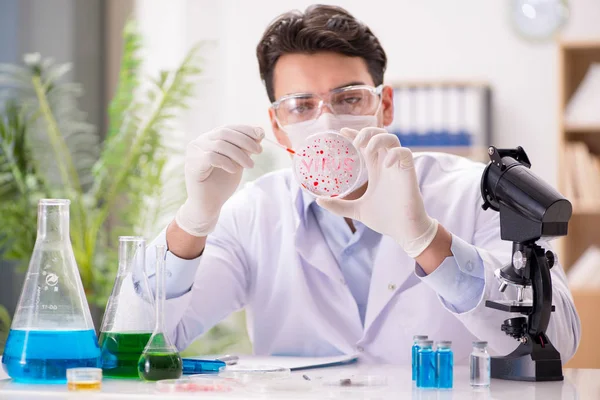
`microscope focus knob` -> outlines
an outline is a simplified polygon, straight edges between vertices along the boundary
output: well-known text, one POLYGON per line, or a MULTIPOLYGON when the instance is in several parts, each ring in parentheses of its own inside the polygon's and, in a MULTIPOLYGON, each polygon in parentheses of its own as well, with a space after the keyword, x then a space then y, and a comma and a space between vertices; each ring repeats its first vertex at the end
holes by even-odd
POLYGON ((547 250, 545 254, 549 267, 551 268, 558 263, 558 257, 556 253, 552 251, 548 250, 547 250))
POLYGON ((513 255, 512 260, 513 266, 514 268, 519 270, 524 268, 527 264, 527 258, 523 251, 516 251, 513 255))

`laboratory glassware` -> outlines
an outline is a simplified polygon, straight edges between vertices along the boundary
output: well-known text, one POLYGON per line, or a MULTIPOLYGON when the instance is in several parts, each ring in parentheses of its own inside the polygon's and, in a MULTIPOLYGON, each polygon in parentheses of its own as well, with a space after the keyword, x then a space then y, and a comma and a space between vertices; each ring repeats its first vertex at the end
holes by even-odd
POLYGON ((441 389, 449 389, 453 387, 453 353, 451 349, 451 341, 441 341, 437 343, 436 354, 436 365, 437 387, 441 389))
POLYGON ((490 365, 491 360, 488 352, 487 351, 487 342, 483 341, 476 342, 473 342, 473 350, 470 356, 470 385, 476 387, 486 387, 490 385, 490 378, 491 374, 490 365))
POLYGON ((138 361, 152 334, 155 324, 155 311, 154 302, 145 270, 145 241, 143 237, 123 236, 119 238, 119 264, 116 279, 104 315, 99 341, 102 354, 102 366, 105 376, 115 378, 138 378, 138 361))
POLYGON ((139 377, 148 381, 154 381, 166 379, 176 379, 181 377, 182 373, 182 359, 176 348, 172 343, 166 333, 164 314, 165 312, 164 307, 166 294, 165 281, 165 260, 166 250, 164 245, 156 245, 156 282, 155 305, 155 315, 156 323, 155 328, 150 339, 138 361, 138 369, 139 377))
POLYGON ((67 386, 69 391, 97 391, 101 390, 102 375, 102 369, 98 368, 75 368, 67 370, 67 386))
POLYGON ((85 295, 71 244, 69 233, 69 209, 70 201, 65 199, 41 199, 38 204, 37 236, 15 315, 12 322, 2 361, 3 367, 9 376, 17 381, 28 382, 44 382, 49 381, 66 382, 66 369, 84 367, 100 367, 100 351, 89 308, 85 295))
POLYGON ((435 354, 433 350, 433 340, 421 340, 419 343, 419 347, 417 360, 418 364, 417 375, 417 388, 437 388, 435 357, 435 354))
POLYGON ((428 339, 428 335, 416 335, 414 336, 413 337, 413 345, 411 349, 412 355, 412 380, 416 382, 417 374, 417 366, 418 368, 417 358, 419 347, 419 341, 428 339))
POLYGON ((296 179, 304 190, 317 197, 344 197, 356 190, 367 182, 367 170, 364 159, 358 149, 353 145, 352 141, 335 131, 326 131, 308 136, 299 148, 293 149, 295 153, 293 160, 293 170, 296 179))

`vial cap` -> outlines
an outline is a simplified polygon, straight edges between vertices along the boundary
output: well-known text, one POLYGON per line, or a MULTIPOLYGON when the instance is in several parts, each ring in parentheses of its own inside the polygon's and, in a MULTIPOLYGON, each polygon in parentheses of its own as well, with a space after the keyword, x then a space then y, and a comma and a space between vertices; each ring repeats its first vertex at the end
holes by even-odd
POLYGON ((474 341, 473 343, 473 347, 478 348, 483 348, 487 347, 488 343, 487 341, 474 341))
POLYGON ((434 340, 420 340, 418 343, 419 346, 422 347, 432 347, 434 342, 432 341, 434 340))
POLYGON ((450 348, 452 344, 452 342, 450 341, 441 341, 437 342, 437 347, 440 348, 450 348))
POLYGON ((415 335, 414 337, 413 335, 413 340, 417 341, 421 340, 425 340, 429 338, 428 337, 427 335, 415 335))

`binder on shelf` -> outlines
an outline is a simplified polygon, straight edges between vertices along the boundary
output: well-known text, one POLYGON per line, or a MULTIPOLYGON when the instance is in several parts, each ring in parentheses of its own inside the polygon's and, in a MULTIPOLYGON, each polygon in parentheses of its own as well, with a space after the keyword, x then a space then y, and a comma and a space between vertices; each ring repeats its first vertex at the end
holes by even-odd
POLYGON ((491 135, 491 89, 484 85, 460 83, 433 83, 413 84, 408 83, 395 85, 394 94, 394 122, 388 129, 398 136, 403 146, 410 147, 442 149, 446 148, 454 150, 486 147, 490 145, 491 135))

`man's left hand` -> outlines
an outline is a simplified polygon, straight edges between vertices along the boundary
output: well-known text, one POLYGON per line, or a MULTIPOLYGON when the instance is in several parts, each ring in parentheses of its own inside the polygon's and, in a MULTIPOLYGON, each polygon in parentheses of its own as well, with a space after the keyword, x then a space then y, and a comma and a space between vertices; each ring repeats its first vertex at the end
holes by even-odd
POLYGON ((320 206, 338 215, 360 221, 375 231, 394 238, 409 256, 416 258, 429 246, 436 236, 438 229, 438 223, 426 213, 422 197, 419 188, 411 150, 401 147, 398 137, 381 128, 365 128, 359 132, 344 128, 341 133, 345 136, 355 136, 353 143, 362 154, 365 160, 369 177, 367 189, 363 196, 355 200, 347 200, 336 198, 320 198, 316 201, 320 206))

